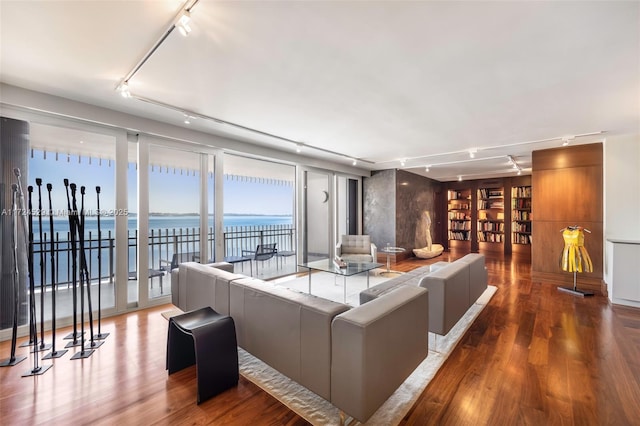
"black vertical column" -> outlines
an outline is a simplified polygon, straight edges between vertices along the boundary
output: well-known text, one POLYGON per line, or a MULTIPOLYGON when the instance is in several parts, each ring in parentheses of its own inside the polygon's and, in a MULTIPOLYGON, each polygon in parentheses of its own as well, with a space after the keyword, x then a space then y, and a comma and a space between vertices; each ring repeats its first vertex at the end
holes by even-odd
MULTIPOLYGON (((19 168, 25 181, 27 177, 29 142, 29 123, 24 121, 4 117, 0 117, 0 258, 0 329, 12 328, 14 305, 13 280, 14 261, 12 251, 12 237, 11 186, 15 181, 14 168, 19 168)), ((19 307, 18 324, 23 325, 27 323, 28 314, 27 297, 27 259, 25 233, 21 231, 18 235, 18 259, 20 283, 18 283, 19 307)), ((21 221, 23 218, 15 218, 21 221)), ((22 222, 18 225, 22 228, 22 222)))

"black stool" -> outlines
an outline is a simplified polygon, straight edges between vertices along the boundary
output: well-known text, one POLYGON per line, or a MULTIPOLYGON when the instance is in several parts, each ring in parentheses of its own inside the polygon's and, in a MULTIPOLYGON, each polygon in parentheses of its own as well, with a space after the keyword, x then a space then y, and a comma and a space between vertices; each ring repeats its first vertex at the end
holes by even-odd
POLYGON ((231 317, 218 314, 210 306, 170 318, 168 331, 166 367, 169 375, 196 363, 197 385, 197 400, 198 404, 228 389, 237 385, 239 378, 238 355, 234 321, 231 317))

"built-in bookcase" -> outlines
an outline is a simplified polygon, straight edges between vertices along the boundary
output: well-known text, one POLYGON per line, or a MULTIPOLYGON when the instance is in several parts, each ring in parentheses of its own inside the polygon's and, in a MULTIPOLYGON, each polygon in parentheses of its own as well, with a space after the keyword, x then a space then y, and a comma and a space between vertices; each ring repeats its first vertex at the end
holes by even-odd
POLYGON ((477 236, 480 249, 497 250, 502 251, 505 239, 504 200, 504 187, 482 187, 477 189, 477 212, 478 216, 477 223, 477 236))
POLYGON ((531 186, 518 186, 512 188, 511 192, 512 208, 511 216, 512 220, 511 227, 512 234, 511 239, 513 245, 530 245, 532 241, 532 233, 531 186))
POLYGON ((447 227, 449 247, 474 252, 493 251, 507 254, 516 253, 531 256, 532 238, 532 185, 530 176, 509 177, 459 182, 451 182, 447 188, 447 227))
POLYGON ((459 247, 470 246, 471 236, 472 231, 471 228, 471 188, 459 190, 448 190, 448 238, 450 247, 459 247))

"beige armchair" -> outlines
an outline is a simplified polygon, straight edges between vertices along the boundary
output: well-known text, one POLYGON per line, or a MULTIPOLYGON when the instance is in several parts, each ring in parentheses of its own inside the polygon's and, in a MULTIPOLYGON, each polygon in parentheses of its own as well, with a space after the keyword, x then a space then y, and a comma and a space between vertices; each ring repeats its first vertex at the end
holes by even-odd
POLYGON ((346 262, 376 262, 377 258, 377 247, 372 243, 369 235, 341 235, 341 241, 336 246, 336 256, 340 257, 346 262))

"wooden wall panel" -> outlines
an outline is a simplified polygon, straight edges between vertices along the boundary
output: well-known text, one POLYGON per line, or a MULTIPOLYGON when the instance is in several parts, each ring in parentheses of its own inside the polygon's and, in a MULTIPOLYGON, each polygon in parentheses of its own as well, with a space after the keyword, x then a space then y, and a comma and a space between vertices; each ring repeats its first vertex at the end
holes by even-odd
POLYGON ((578 287, 582 289, 603 292, 602 280, 603 273, 603 171, 602 144, 598 143, 571 147, 545 150, 533 152, 532 203, 532 239, 532 279, 539 281, 548 281, 566 284, 573 283, 573 274, 562 270, 559 262, 564 244, 560 230, 567 226, 578 225, 593 231, 585 236, 585 245, 593 263, 594 269, 592 273, 578 274, 578 287))
POLYGON ((535 194, 532 199, 532 210, 534 219, 540 221, 575 221, 575 226, 584 222, 601 221, 603 214, 603 194, 602 167, 588 166, 590 167, 576 167, 568 169, 545 170, 535 173, 535 194))

